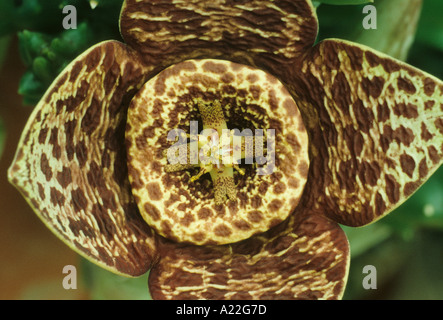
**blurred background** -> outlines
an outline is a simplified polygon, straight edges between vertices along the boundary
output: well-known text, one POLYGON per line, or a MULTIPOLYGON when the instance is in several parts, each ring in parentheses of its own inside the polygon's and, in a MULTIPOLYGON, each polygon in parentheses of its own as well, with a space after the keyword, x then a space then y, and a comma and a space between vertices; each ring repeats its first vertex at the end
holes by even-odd
MULTIPOLYGON (((7 181, 6 172, 13 158, 21 132, 33 108, 57 74, 79 54, 93 44, 106 39, 121 40, 118 30, 118 18, 122 0, 91 1, 83 0, 1 0, 0 5, 0 294, 0 299, 150 299, 147 289, 147 275, 134 279, 116 276, 89 263, 72 251, 54 236, 35 215, 21 196, 7 181), (77 30, 62 29, 62 8, 69 3, 77 8, 77 30), (76 290, 63 290, 62 282, 65 275, 62 271, 65 265, 77 266, 78 284, 76 290)), ((344 299, 443 299, 443 168, 439 169, 425 185, 400 207, 383 220, 362 228, 344 228, 351 245, 351 267, 344 299), (364 265, 374 265, 377 271, 377 290, 365 290, 362 285, 364 265)), ((373 3, 377 10, 377 30, 366 30, 362 27, 364 0, 315 0, 320 26, 318 41, 325 38, 343 38, 367 45, 401 59, 443 80, 443 0, 377 0, 373 3), (350 5, 335 5, 339 2, 350 5)))

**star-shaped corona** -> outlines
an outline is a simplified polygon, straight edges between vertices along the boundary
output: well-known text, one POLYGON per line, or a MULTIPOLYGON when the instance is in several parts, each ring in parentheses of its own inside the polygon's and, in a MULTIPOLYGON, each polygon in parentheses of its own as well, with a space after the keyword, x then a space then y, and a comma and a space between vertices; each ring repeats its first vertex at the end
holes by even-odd
MULTIPOLYGON (((190 178, 190 182, 194 182, 204 174, 209 173, 213 182, 215 202, 217 204, 223 204, 228 199, 235 200, 237 192, 235 186, 233 169, 236 169, 242 176, 246 172, 238 166, 241 160, 246 158, 246 153, 247 147, 244 141, 248 141, 241 136, 235 135, 235 130, 228 130, 221 103, 217 100, 212 103, 206 104, 199 102, 198 107, 203 123, 203 129, 207 134, 198 134, 196 141, 187 143, 186 148, 186 154, 190 155, 186 160, 175 164, 169 164, 164 168, 168 172, 174 172, 185 169, 192 168, 196 166, 200 168, 198 173, 190 178), (193 165, 191 160, 193 151, 198 157, 197 163, 193 165), (197 146, 197 150, 192 150, 193 146, 197 146)), ((189 133, 186 138, 192 139, 189 133)), ((249 150, 253 150, 252 146, 249 150)))

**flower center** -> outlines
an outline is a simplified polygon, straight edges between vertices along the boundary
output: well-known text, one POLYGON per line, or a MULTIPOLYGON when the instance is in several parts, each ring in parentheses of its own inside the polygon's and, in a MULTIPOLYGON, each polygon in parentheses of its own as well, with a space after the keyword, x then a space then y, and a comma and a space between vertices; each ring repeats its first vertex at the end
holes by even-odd
POLYGON ((134 199, 144 220, 158 233, 172 240, 200 244, 224 244, 239 241, 258 233, 266 231, 286 219, 298 204, 306 181, 309 166, 307 133, 296 103, 282 84, 274 77, 260 70, 227 61, 207 59, 203 60, 189 60, 167 68, 149 80, 133 99, 128 110, 126 133, 128 173, 134 199))
POLYGON ((220 102, 217 100, 207 104, 200 102, 198 104, 198 109, 201 115, 203 125, 203 129, 202 133, 193 137, 189 134, 185 135, 192 140, 186 144, 186 154, 193 154, 198 156, 197 161, 192 161, 190 157, 185 157, 186 161, 177 163, 172 157, 177 155, 173 148, 169 149, 168 163, 165 168, 166 172, 176 172, 193 166, 188 164, 194 164, 200 168, 199 172, 190 178, 190 182, 194 182, 205 174, 209 173, 213 182, 215 203, 218 205, 224 204, 227 198, 235 201, 237 193, 234 180, 234 168, 243 176, 246 172, 239 167, 239 163, 246 158, 247 148, 242 135, 235 135, 235 130, 228 129, 220 102))

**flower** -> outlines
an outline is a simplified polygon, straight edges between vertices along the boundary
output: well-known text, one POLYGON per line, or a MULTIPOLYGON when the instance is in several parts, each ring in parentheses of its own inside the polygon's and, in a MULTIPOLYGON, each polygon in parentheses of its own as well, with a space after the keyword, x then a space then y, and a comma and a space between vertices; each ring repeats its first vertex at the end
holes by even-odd
MULTIPOLYGON (((367 47, 341 40, 326 40, 314 45, 317 29, 315 11, 310 1, 239 1, 227 0, 205 1, 144 1, 126 0, 122 9, 119 26, 126 45, 116 41, 103 42, 89 49, 72 62, 53 83, 35 109, 26 125, 8 176, 46 225, 69 246, 90 260, 111 271, 130 276, 141 275, 150 269, 149 284, 152 297, 160 299, 247 299, 340 298, 344 292, 349 264, 349 245, 339 225, 362 226, 381 218, 405 201, 442 164, 443 142, 443 83, 434 77, 367 47), (188 122, 200 118, 195 104, 211 101, 211 97, 219 101, 226 118, 216 117, 219 124, 263 129, 276 128, 276 172, 265 176, 254 175, 256 165, 241 166, 246 175, 228 173, 229 178, 235 177, 237 194, 230 194, 231 183, 222 195, 231 198, 224 203, 215 203, 211 186, 217 184, 217 179, 191 179, 190 167, 183 171, 168 170, 164 152, 170 146, 164 134, 170 130, 189 126, 188 122), (204 84, 209 89, 215 78, 214 91, 197 89, 204 84), (253 104, 263 95, 262 105, 253 104), (248 81, 249 94, 242 86, 248 81)), ((216 104, 210 103, 201 109, 208 111, 216 104)))

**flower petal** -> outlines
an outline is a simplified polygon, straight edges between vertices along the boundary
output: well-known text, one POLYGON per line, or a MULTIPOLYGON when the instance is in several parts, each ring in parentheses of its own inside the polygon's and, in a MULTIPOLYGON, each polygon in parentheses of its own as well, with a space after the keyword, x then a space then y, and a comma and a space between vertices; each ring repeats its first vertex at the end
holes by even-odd
POLYGON ((125 0, 120 19, 120 29, 125 42, 142 54, 148 64, 157 70, 184 60, 196 58, 219 58, 263 68, 277 76, 299 55, 313 45, 317 32, 317 21, 314 9, 310 1, 228 0, 148 1, 125 0))
POLYGON ((301 68, 300 81, 294 82, 294 90, 300 97, 300 104, 312 141, 310 174, 306 192, 311 195, 304 205, 324 211, 337 222, 353 226, 364 225, 380 218, 397 207, 422 185, 442 163, 443 147, 443 83, 435 77, 366 47, 339 40, 327 40, 316 46, 301 68))
POLYGON ((8 172, 9 179, 21 192, 37 214, 48 227, 70 247, 92 261, 114 272, 131 275, 138 275, 147 271, 155 254, 155 235, 141 218, 132 197, 127 174, 124 140, 124 134, 126 111, 134 90, 140 87, 145 79, 145 69, 134 52, 119 42, 109 41, 94 46, 71 63, 54 82, 34 110, 23 132, 14 161, 8 172))
POLYGON ((151 294, 154 299, 318 299, 334 299, 341 298, 345 286, 349 264, 349 246, 345 235, 337 224, 322 216, 299 210, 286 221, 268 232, 228 246, 211 247, 184 245, 176 246, 167 242, 160 247, 161 260, 151 271, 149 281, 151 294))

